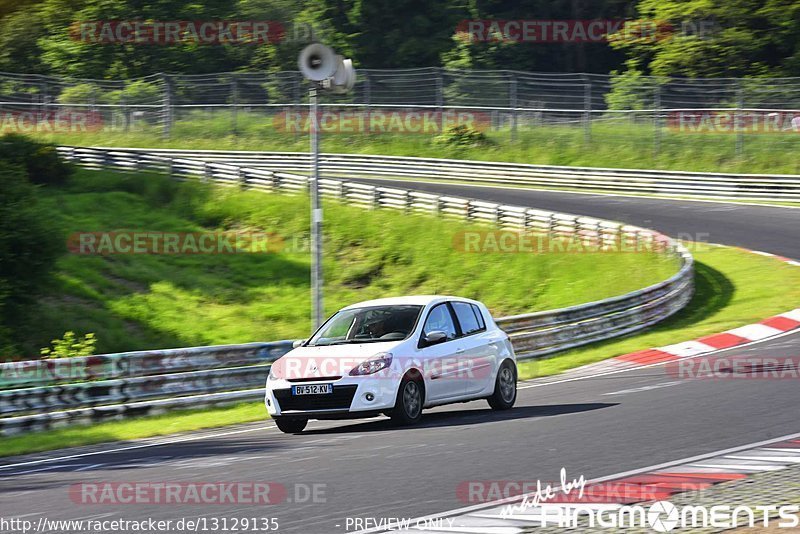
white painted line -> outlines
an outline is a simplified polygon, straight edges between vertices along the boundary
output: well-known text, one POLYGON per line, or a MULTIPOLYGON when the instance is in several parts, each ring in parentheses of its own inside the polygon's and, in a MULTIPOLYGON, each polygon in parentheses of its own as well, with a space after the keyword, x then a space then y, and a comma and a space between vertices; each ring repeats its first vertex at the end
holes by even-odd
POLYGON ((731 471, 743 471, 762 472, 777 471, 785 469, 787 466, 777 465, 772 465, 732 464, 718 464, 711 463, 707 464, 690 464, 689 467, 694 467, 702 469, 721 469, 731 471))
MULTIPOLYGON (((767 440, 691 457, 601 477, 587 481, 587 485, 595 484, 650 472, 661 471, 678 466, 682 466, 752 449, 764 447, 773 444, 800 438, 800 432, 767 440)), ((413 519, 414 523, 419 520, 433 519, 463 515, 513 503, 520 502, 526 497, 530 499, 534 496, 533 492, 518 496, 510 497, 490 502, 473 505, 436 514, 432 514, 413 519)), ((381 527, 358 531, 350 534, 368 534, 388 531, 381 527)))
POLYGON ((751 250, 752 253, 764 256, 770 257, 774 257, 776 255, 771 253, 753 250, 751 250))
POLYGON ((739 455, 735 455, 733 456, 727 456, 726 458, 741 460, 752 460, 769 461, 779 463, 800 463, 800 456, 761 456, 739 455))
POLYGON ((628 389, 616 391, 608 393, 603 393, 604 396, 629 394, 630 393, 645 392, 653 390, 660 389, 676 385, 686 383, 683 381, 675 381, 671 382, 667 382, 651 385, 628 389))
POLYGON ((755 341, 768 338, 782 332, 783 331, 761 324, 752 324, 726 331, 728 333, 747 339, 755 341))
MULTIPOLYGON (((540 387, 588 379, 592 379, 651 368, 659 366, 664 366, 677 361, 688 360, 703 356, 736 350, 752 345, 791 335, 798 334, 799 330, 791 330, 793 331, 782 332, 769 338, 747 342, 736 346, 717 350, 700 355, 691 356, 677 360, 672 360, 628 368, 609 371, 588 375, 584 375, 526 385, 517 387, 518 390, 540 387)), ((543 377, 539 379, 532 379, 530 381, 546 379, 550 377, 543 377)))
POLYGON ((116 448, 56 457, 51 457, 19 463, 0 465, 0 469, 7 469, 20 466, 33 465, 76 458, 91 456, 102 454, 120 452, 131 450, 154 447, 158 446, 195 441, 199 439, 212 438, 272 429, 277 428, 274 426, 269 426, 211 434, 203 434, 185 437, 180 439, 166 440, 157 442, 140 444, 116 448))

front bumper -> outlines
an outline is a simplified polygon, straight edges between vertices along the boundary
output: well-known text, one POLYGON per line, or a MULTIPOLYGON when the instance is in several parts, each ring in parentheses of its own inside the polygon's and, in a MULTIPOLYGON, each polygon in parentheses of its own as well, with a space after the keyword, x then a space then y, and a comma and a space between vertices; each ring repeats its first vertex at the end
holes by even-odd
POLYGON ((331 418, 364 417, 386 411, 394 407, 399 381, 383 377, 367 376, 343 376, 337 380, 320 380, 296 382, 283 379, 269 379, 266 384, 265 403, 268 413, 272 416, 295 416, 313 418, 331 418), (291 394, 291 386, 301 384, 333 384, 333 394, 295 396, 291 394))

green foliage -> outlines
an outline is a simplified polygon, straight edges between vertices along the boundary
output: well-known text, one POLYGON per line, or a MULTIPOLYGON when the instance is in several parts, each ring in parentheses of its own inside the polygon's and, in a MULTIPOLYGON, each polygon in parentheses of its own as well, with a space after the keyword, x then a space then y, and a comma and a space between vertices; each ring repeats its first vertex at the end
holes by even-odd
POLYGON ((89 356, 95 354, 95 346, 97 341, 94 333, 87 333, 82 339, 77 337, 73 331, 66 331, 61 339, 53 339, 51 343, 52 347, 45 347, 41 349, 40 353, 43 358, 48 359, 89 356))
POLYGON ((46 185, 59 185, 65 183, 73 171, 73 167, 58 156, 55 144, 45 143, 17 134, 7 134, 0 138, 0 161, 9 162, 24 168, 31 183, 46 185))
MULTIPOLYGON (((278 195, 209 186, 193 182, 177 184, 175 189, 166 188, 152 174, 127 175, 80 170, 67 189, 48 191, 47 205, 52 212, 60 214, 70 232, 121 229, 172 232, 222 231, 258 231, 272 236, 272 242, 286 245, 280 253, 201 254, 193 255, 123 254, 104 256, 69 254, 58 260, 58 286, 40 304, 31 322, 39 327, 29 335, 26 346, 36 350, 67 330, 97 333, 99 353, 143 349, 306 337, 310 327, 308 232, 308 198, 302 195, 278 195)), ((331 313, 343 305, 371 298, 406 294, 453 293, 483 299, 497 313, 503 314, 575 304, 639 288, 671 275, 675 265, 645 254, 466 254, 453 245, 460 232, 467 228, 486 229, 456 221, 389 210, 365 210, 328 201, 325 206, 325 313, 331 313)))
POLYGON ((27 179, 25 170, 18 164, 0 158, 0 348, 11 351, 21 335, 19 328, 26 320, 34 299, 48 283, 56 259, 65 248, 58 227, 58 215, 42 208, 38 200, 36 189, 27 179))
POLYGON ((738 76, 800 76, 800 4, 794 0, 735 0, 714 2, 707 0, 595 0, 591 2, 535 0, 511 2, 384 0, 208 0, 200 3, 189 0, 85 0, 25 0, 0 8, 0 71, 48 73, 98 79, 139 77, 159 72, 203 73, 251 70, 294 70, 298 50, 312 37, 302 28, 313 25, 315 38, 331 45, 361 68, 403 68, 421 66, 506 69, 546 72, 584 72, 607 73, 621 68, 627 59, 635 62, 634 68, 646 74, 707 77, 738 76), (81 42, 72 35, 76 21, 125 20, 133 18, 148 20, 279 20, 289 32, 282 42, 256 46, 199 46, 193 43, 164 46, 108 45, 81 42), (471 42, 456 34, 460 23, 470 20, 633 20, 633 24, 658 22, 658 38, 622 31, 607 43, 571 43, 519 42, 502 38, 471 42), (710 20, 716 24, 711 34, 686 31, 710 20))
POLYGON ((484 133, 469 126, 465 125, 449 126, 443 133, 434 138, 434 143, 441 145, 460 148, 477 147, 484 147, 494 144, 484 133))
POLYGON ((127 84, 124 89, 109 92, 105 95, 106 103, 117 104, 135 105, 140 104, 152 104, 159 101, 162 96, 162 91, 156 84, 148 82, 144 80, 136 80, 127 84))
POLYGON ((60 104, 86 104, 95 103, 97 89, 95 85, 88 83, 82 83, 67 87, 61 91, 57 99, 60 104))
POLYGON ((662 76, 717 77, 800 76, 800 33, 797 29, 800 18, 800 4, 793 0, 767 0, 763 2, 748 0, 728 0, 724 2, 711 2, 707 0, 638 0, 637 7, 639 19, 633 23, 655 21, 672 27, 672 31, 659 34, 656 38, 633 37, 621 31, 611 38, 612 46, 638 62, 638 67, 649 73, 662 76))

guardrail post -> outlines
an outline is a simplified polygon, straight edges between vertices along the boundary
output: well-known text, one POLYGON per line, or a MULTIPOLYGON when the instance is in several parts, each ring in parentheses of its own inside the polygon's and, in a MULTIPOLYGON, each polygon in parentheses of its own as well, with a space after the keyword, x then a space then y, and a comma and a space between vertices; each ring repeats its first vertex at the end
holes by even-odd
POLYGON ((203 162, 203 168, 202 181, 205 182, 209 182, 212 178, 213 180, 213 172, 212 172, 210 164, 207 162, 203 162))
POLYGON ((373 187, 373 199, 372 206, 375 210, 376 209, 380 207, 381 195, 380 189, 377 187, 373 187))
POLYGON ((365 122, 367 126, 366 129, 366 133, 367 135, 371 134, 371 124, 370 120, 371 112, 371 83, 368 71, 361 71, 364 80, 363 83, 363 94, 364 102, 366 109, 366 113, 365 122))
POLYGON ((164 86, 162 98, 162 125, 163 129, 162 134, 163 138, 168 139, 171 134, 173 119, 172 92, 170 75, 162 74, 162 79, 164 86))
POLYGON ((237 178, 240 185, 241 189, 246 189, 248 184, 247 183, 247 178, 246 173, 244 169, 240 167, 237 167, 237 178))
POLYGON ((231 115, 232 125, 232 132, 234 136, 238 136, 238 81, 236 73, 231 73, 231 83, 230 81, 231 88, 232 116, 231 115))

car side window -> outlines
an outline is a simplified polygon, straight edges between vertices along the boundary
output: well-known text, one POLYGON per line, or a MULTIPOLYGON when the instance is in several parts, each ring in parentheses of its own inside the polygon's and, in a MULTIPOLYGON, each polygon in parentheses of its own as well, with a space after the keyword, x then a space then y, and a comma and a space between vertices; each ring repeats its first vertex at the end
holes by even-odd
POLYGON ((449 309, 446 303, 441 303, 432 308, 424 324, 422 333, 423 337, 434 331, 441 331, 446 334, 448 340, 455 339, 457 335, 456 327, 449 309))
POLYGON ((478 321, 481 330, 485 330, 486 329, 486 325, 484 317, 482 311, 477 305, 473 304, 471 304, 472 307, 478 321))
POLYGON ((485 323, 476 316, 476 311, 474 306, 468 303, 462 302, 453 302, 452 305, 457 317, 463 335, 470 335, 481 331, 485 329, 485 323))

